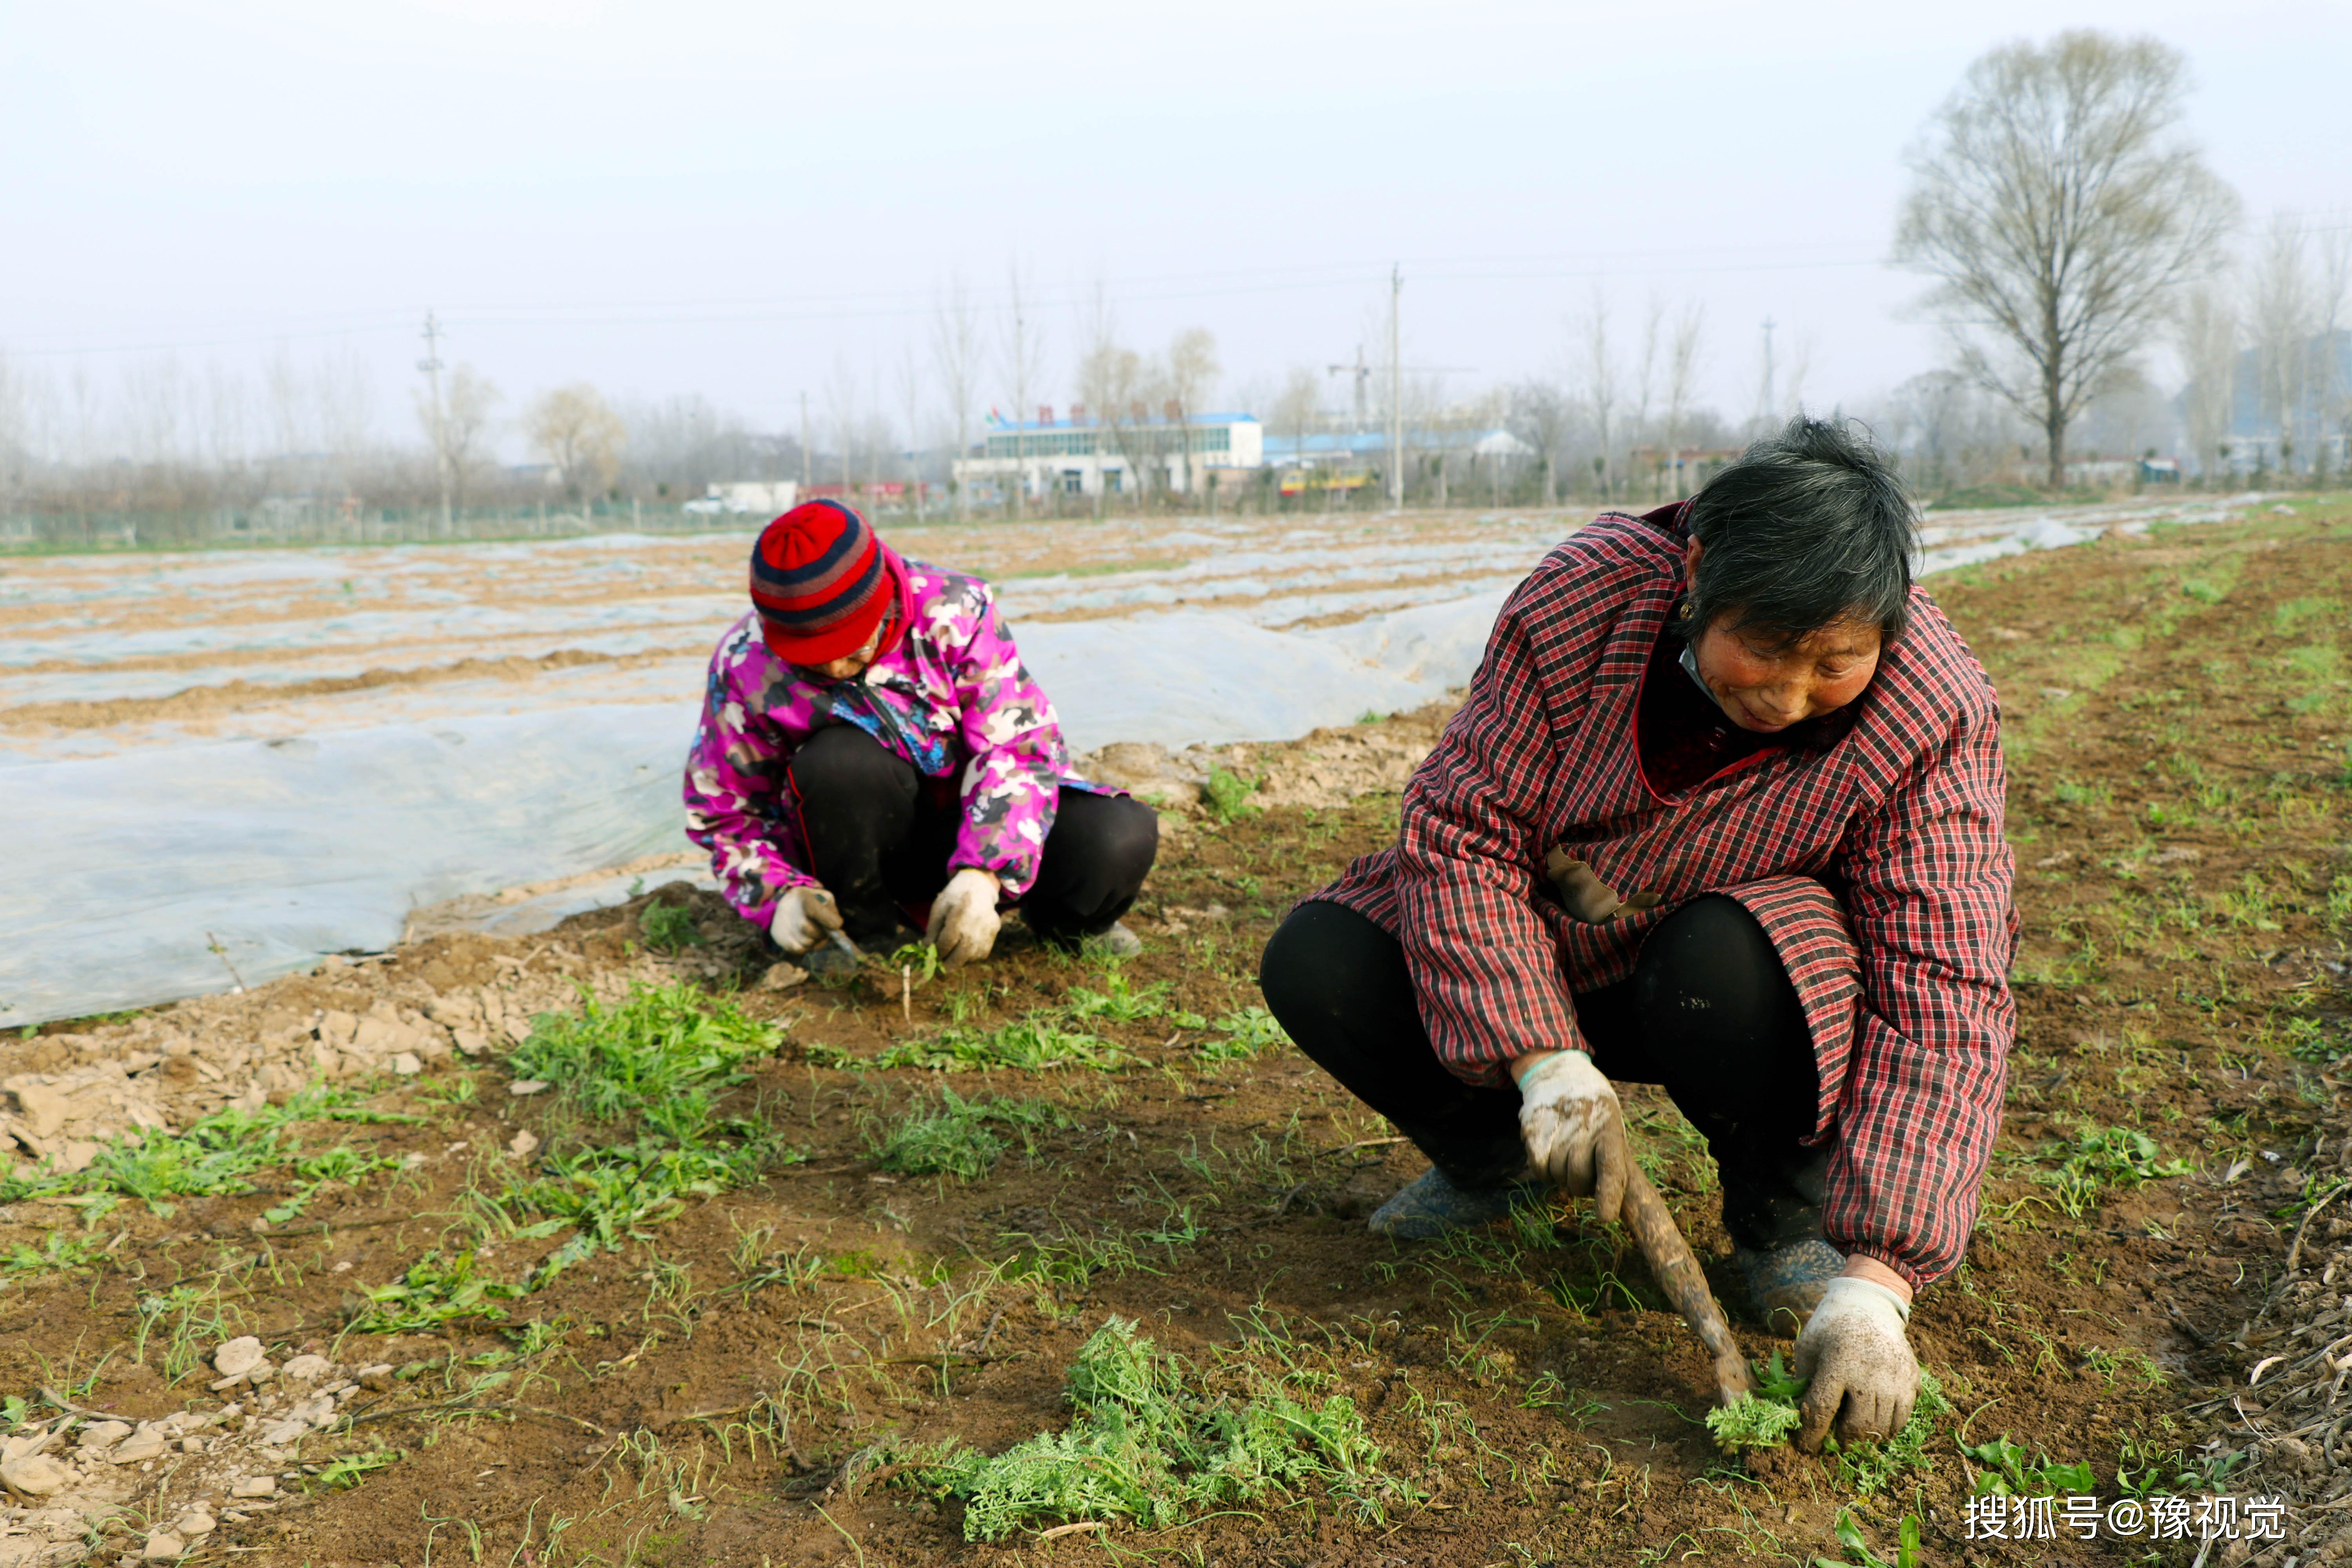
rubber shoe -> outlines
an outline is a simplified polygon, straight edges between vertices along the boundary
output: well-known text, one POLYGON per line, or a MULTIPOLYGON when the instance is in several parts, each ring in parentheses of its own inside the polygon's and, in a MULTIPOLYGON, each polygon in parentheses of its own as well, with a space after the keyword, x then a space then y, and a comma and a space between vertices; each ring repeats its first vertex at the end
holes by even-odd
POLYGON ((831 942, 821 942, 809 951, 792 959, 814 978, 854 973, 860 968, 859 961, 831 942))
POLYGON ((1139 936, 1121 921, 1112 923, 1108 930, 1083 938, 1081 945, 1082 951, 1089 957, 1125 959, 1134 957, 1141 952, 1144 945, 1139 936))
POLYGON ((1522 1182, 1487 1189, 1467 1189, 1456 1186, 1433 1167, 1396 1194, 1369 1218, 1369 1229, 1398 1240, 1431 1239, 1451 1231, 1483 1226, 1548 1196, 1548 1187, 1539 1182, 1522 1182))
POLYGON ((1821 1300, 1828 1283, 1843 1274, 1846 1259, 1833 1247, 1822 1240, 1812 1239, 1763 1251, 1735 1247, 1735 1258, 1743 1274, 1752 1305, 1769 1329, 1791 1334, 1799 1332, 1821 1300))

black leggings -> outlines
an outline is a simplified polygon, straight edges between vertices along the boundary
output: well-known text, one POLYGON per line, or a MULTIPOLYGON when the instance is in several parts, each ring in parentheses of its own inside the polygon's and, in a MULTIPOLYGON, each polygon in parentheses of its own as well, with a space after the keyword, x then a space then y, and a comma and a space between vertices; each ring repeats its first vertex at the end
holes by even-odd
MULTIPOLYGON (((798 748, 787 765, 788 797, 797 810, 814 875, 835 895, 849 936, 861 942, 888 940, 944 887, 963 817, 954 779, 929 780, 859 728, 840 723, 818 731, 798 748)), ((1063 787, 1034 886, 1016 902, 1024 921, 1040 937, 1062 946, 1107 930, 1130 908, 1156 857, 1158 815, 1139 800, 1063 787)))
MULTIPOLYGON (((1598 1068, 1614 1080, 1659 1084, 1708 1142, 1723 1177, 1725 1226, 1737 1244, 1759 1250, 1819 1237, 1827 1152, 1800 1143, 1814 1125, 1819 1084, 1809 1029, 1793 987, 1763 928, 1732 898, 1708 894, 1679 908, 1649 935, 1629 980, 1573 997, 1578 1024, 1598 1068)), ((1363 916, 1336 904, 1309 900, 1289 915, 1265 950, 1259 981, 1269 1008, 1307 1055, 1405 1134, 1457 1185, 1487 1188, 1524 1172, 1517 1088, 1473 1088, 1445 1068, 1426 1035, 1401 943, 1363 916)))

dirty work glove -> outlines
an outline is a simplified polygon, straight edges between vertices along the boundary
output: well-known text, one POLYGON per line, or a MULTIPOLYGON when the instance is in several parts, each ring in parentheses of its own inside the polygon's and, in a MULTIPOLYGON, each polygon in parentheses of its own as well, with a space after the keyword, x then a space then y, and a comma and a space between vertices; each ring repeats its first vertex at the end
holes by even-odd
POLYGON ((1562 1050, 1541 1060, 1517 1080, 1522 1098, 1519 1118, 1523 1139, 1534 1173, 1575 1196, 1594 1195, 1596 1216, 1604 1224, 1617 1220, 1626 1186, 1629 1160, 1620 1105, 1609 1080, 1581 1050, 1562 1050))
POLYGON ((989 957, 1002 924, 995 909, 1001 883, 993 873, 973 868, 958 868, 932 902, 928 935, 945 966, 951 969, 989 957))
POLYGON ((1804 1452, 1818 1452, 1833 1422, 1841 1443, 1873 1436, 1889 1438, 1900 1432, 1910 1417, 1919 1384, 1919 1367, 1904 1334, 1910 1310, 1893 1289, 1859 1278, 1841 1277, 1831 1281, 1797 1341, 1794 1358, 1795 1374, 1811 1381, 1801 1403, 1801 1421, 1794 1441, 1804 1452))
POLYGON ((777 947, 789 955, 804 954, 825 939, 828 932, 841 931, 843 924, 834 896, 823 888, 804 885, 793 887, 778 900, 771 919, 770 933, 777 947))

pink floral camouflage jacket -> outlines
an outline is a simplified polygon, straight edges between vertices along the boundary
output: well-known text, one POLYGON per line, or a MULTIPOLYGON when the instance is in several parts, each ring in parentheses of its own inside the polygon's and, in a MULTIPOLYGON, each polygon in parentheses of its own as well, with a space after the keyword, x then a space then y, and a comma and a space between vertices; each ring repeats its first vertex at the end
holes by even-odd
POLYGON ((988 584, 977 578, 908 560, 899 586, 898 607, 908 631, 858 679, 831 684, 813 679, 764 647, 756 612, 749 612, 720 638, 709 664, 704 707, 685 773, 688 837, 711 853, 714 875, 730 903, 748 919, 765 925, 778 899, 793 886, 815 886, 795 824, 782 808, 787 763, 802 742, 826 724, 854 723, 930 780, 959 776, 963 820, 950 868, 976 867, 998 874, 1009 903, 1032 885, 1064 783, 1078 786, 1054 708, 1022 662, 988 584))

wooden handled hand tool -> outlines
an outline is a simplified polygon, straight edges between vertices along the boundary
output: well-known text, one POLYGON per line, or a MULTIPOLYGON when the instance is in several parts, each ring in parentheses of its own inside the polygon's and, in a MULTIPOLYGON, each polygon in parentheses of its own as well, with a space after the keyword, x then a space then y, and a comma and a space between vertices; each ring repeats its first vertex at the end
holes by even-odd
POLYGON ((1630 1139, 1621 1122, 1614 1131, 1624 1142, 1624 1166, 1627 1175, 1621 1218, 1636 1239, 1657 1281, 1713 1358, 1717 1403, 1726 1405, 1755 1391, 1748 1360, 1732 1338, 1725 1315, 1713 1296, 1695 1256, 1663 1200, 1632 1156, 1630 1139))

